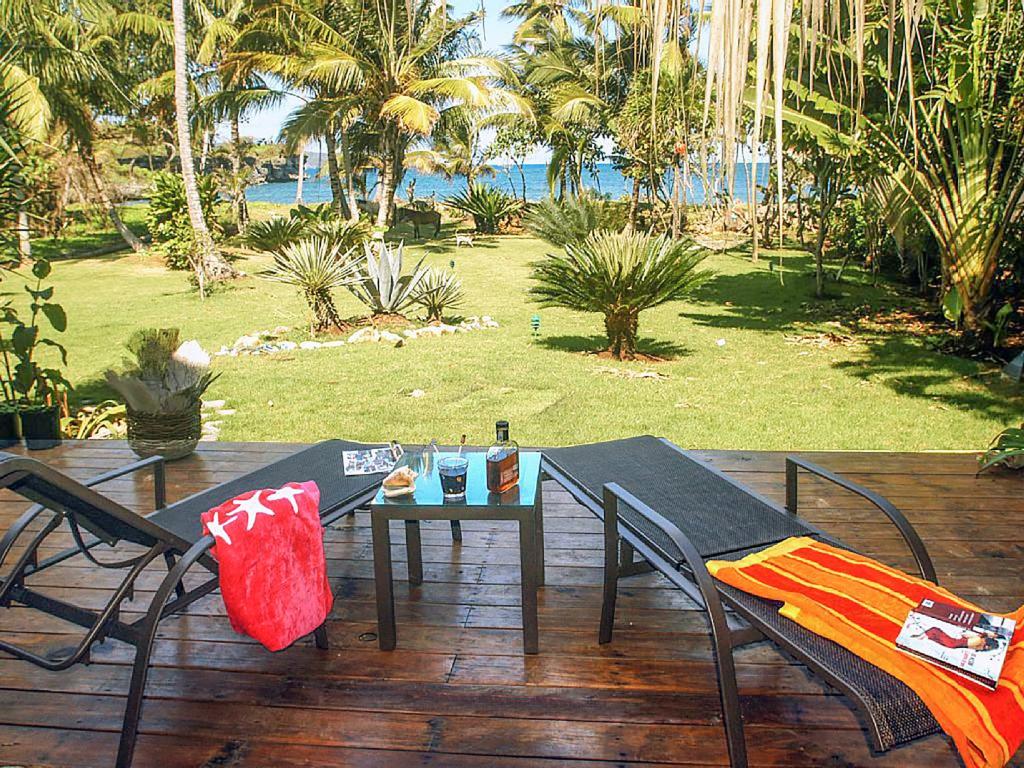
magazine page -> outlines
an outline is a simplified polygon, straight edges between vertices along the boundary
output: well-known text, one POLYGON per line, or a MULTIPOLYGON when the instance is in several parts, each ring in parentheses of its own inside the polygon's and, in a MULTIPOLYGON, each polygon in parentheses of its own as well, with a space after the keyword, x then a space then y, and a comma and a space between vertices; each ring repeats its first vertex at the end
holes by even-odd
POLYGON ((936 661, 943 665, 962 671, 993 686, 998 680, 1014 630, 1014 622, 1003 617, 967 611, 926 600, 921 603, 920 610, 911 611, 895 643, 901 648, 936 661))

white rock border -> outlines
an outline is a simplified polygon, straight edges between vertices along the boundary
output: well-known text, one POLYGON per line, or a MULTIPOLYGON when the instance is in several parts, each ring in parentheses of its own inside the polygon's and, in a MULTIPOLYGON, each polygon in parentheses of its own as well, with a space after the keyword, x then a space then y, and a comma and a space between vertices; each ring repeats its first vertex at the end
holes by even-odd
POLYGON ((223 345, 214 356, 248 356, 269 355, 293 351, 309 351, 342 347, 348 344, 371 343, 384 343, 398 348, 417 339, 499 328, 500 324, 488 315, 468 317, 457 325, 441 324, 405 329, 400 333, 368 327, 357 330, 345 340, 334 340, 323 342, 309 340, 298 343, 286 340, 278 340, 279 336, 290 331, 287 326, 279 326, 271 331, 264 330, 241 336, 230 346, 223 345))

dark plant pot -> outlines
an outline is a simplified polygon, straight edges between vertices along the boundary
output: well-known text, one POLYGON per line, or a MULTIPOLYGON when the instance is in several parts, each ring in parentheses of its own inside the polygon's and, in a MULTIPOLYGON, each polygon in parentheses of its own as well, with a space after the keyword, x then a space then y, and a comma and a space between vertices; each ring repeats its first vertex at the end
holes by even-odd
POLYGON ((36 450, 52 448, 61 444, 60 418, 58 406, 45 406, 20 411, 21 431, 27 447, 31 450, 36 450))
POLYGON ((12 410, 0 410, 0 448, 6 448, 18 443, 17 418, 16 412, 12 410))

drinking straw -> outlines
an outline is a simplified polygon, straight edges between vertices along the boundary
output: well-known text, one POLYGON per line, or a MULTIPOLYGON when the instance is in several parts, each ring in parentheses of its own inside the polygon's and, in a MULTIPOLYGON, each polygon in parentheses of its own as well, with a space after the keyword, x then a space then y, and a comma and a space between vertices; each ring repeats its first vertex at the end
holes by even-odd
POLYGON ((457 456, 461 457, 462 450, 466 442, 467 438, 467 434, 462 434, 457 456))

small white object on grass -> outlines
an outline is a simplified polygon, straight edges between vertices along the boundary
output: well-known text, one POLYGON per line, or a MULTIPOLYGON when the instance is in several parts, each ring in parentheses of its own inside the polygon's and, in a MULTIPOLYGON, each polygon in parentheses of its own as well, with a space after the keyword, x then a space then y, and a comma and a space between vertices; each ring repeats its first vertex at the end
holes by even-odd
POLYGON ((415 389, 410 392, 409 396, 413 398, 419 398, 423 397, 427 393, 421 389, 415 389))
POLYGON ((722 347, 726 345, 726 339, 722 338, 716 341, 716 345, 720 347, 722 347))

